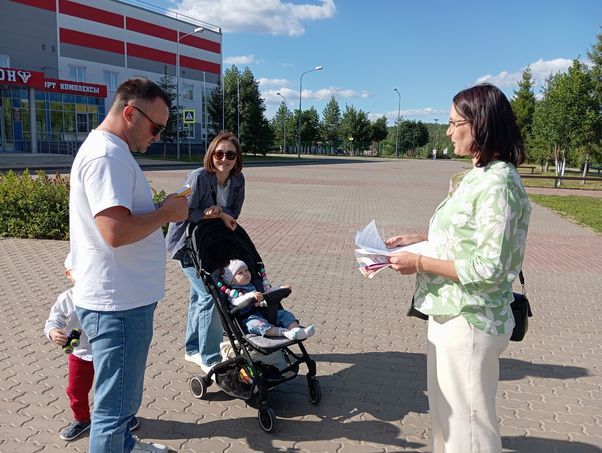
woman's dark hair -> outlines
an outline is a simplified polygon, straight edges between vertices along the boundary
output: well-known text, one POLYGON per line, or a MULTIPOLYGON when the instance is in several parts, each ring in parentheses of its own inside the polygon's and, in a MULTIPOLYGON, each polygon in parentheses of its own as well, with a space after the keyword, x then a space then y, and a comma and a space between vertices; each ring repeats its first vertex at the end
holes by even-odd
POLYGON ((473 140, 472 151, 476 159, 475 167, 484 167, 495 159, 511 163, 517 167, 525 161, 526 157, 524 142, 513 111, 507 98, 500 89, 490 84, 482 84, 461 91, 454 96, 453 105, 460 116, 469 121, 472 128, 473 140))
POLYGON ((220 142, 224 140, 228 141, 234 145, 236 149, 236 162, 229 175, 236 175, 241 173, 243 166, 243 161, 241 148, 238 140, 234 134, 230 132, 222 132, 215 137, 211 142, 204 157, 204 167, 208 173, 215 173, 216 171, 213 161, 212 156, 220 142))

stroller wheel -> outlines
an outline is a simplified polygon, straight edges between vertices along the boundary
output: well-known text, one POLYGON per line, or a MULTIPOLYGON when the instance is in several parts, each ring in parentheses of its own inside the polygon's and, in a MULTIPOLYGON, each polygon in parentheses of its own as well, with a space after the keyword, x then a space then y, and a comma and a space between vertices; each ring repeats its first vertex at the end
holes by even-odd
POLYGON ((207 384, 204 377, 193 376, 189 381, 189 387, 191 392, 194 397, 198 399, 202 399, 206 396, 207 392, 207 384))
POLYGON ((309 399, 312 404, 316 405, 320 403, 321 399, 321 389, 318 381, 314 379, 308 382, 309 392, 309 399))
POLYGON ((259 408, 258 417, 259 423, 262 429, 266 432, 270 432, 274 431, 276 423, 276 417, 273 409, 269 406, 266 405, 259 408))

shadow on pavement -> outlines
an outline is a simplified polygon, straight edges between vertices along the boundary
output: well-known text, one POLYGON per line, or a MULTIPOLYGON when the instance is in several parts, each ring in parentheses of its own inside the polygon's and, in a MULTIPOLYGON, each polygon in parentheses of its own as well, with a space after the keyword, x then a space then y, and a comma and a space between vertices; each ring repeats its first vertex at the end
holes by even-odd
MULTIPOLYGON (((224 436, 230 438, 244 438, 250 447, 262 451, 280 451, 273 442, 282 439, 301 441, 335 441, 340 438, 408 449, 419 449, 425 445, 403 440, 404 432, 410 429, 414 437, 421 434, 412 423, 412 418, 423 417, 429 412, 426 391, 426 355, 417 353, 393 352, 369 352, 352 354, 317 354, 312 356, 318 364, 318 377, 322 391, 322 403, 315 407, 309 403, 303 368, 298 378, 273 389, 270 394, 270 402, 278 418, 276 433, 264 434, 258 424, 255 408, 247 407, 250 416, 198 424, 163 420, 145 420, 143 427, 153 437, 164 435, 163 439, 200 438, 212 436, 224 436), (327 363, 339 371, 323 376, 319 375, 320 363, 327 363), (299 421, 292 418, 306 416, 306 420, 299 421)), ((515 380, 530 376, 548 378, 574 378, 587 375, 588 371, 584 368, 559 365, 535 364, 515 359, 501 358, 501 380, 515 380)), ((504 446, 517 452, 556 451, 594 452, 595 447, 584 444, 565 442, 572 450, 559 449, 559 441, 530 437, 505 437, 504 446)), ((230 398, 211 386, 208 401, 225 401, 230 398)), ((195 404, 204 404, 203 400, 198 402, 190 395, 195 404)))

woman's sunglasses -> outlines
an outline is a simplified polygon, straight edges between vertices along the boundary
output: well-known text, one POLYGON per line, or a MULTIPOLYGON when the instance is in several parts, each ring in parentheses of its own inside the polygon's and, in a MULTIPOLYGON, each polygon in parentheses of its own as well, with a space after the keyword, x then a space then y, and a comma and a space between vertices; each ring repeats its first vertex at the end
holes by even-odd
POLYGON ((232 151, 228 151, 225 153, 222 151, 215 151, 212 156, 219 160, 222 160, 225 156, 227 160, 235 160, 236 158, 236 152, 232 151))

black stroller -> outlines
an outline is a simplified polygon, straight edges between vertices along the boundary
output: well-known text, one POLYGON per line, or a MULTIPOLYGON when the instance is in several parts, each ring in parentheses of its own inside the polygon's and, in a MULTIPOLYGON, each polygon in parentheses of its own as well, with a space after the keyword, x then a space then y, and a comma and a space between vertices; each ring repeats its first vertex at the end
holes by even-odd
MULTIPOLYGON (((310 402, 316 406, 322 398, 319 383, 316 379, 316 363, 309 356, 301 340, 289 340, 285 338, 271 338, 246 333, 244 324, 238 319, 237 314, 244 306, 231 307, 226 295, 221 289, 219 272, 232 259, 240 259, 246 263, 251 274, 253 283, 258 290, 265 291, 261 274, 264 267, 261 258, 247 233, 240 225, 233 231, 227 228, 221 219, 203 221, 189 225, 187 232, 187 242, 188 254, 205 286, 216 302, 223 327, 231 345, 234 356, 214 366, 207 376, 193 376, 189 382, 190 389, 194 397, 202 399, 206 396, 208 387, 215 381, 222 390, 231 396, 245 400, 249 405, 258 409, 258 418, 261 428, 267 432, 272 432, 276 425, 276 416, 268 401, 269 390, 282 383, 297 377, 300 363, 305 363, 308 369, 307 378, 310 402), (274 353, 281 353, 285 368, 279 368, 257 359, 274 353), (301 352, 296 354, 289 348, 297 344, 301 352)), ((264 293, 264 316, 273 325, 282 299, 290 294, 291 289, 281 288, 264 293)))

